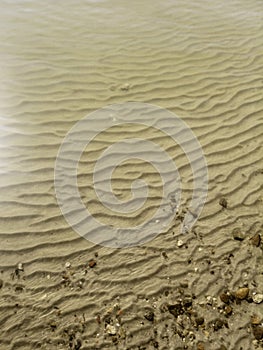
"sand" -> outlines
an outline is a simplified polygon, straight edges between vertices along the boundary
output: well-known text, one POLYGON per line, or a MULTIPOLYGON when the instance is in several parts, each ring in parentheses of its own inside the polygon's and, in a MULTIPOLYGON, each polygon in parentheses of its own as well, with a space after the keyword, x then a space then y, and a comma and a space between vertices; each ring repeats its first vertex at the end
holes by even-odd
MULTIPOLYGON (((262 243, 254 242, 262 233, 263 196, 262 191, 263 170, 262 151, 263 119, 263 9, 260 1, 158 1, 154 2, 86 1, 29 1, 20 2, 4 1, 1 6, 0 23, 1 50, 0 55, 0 116, 1 120, 0 155, 0 267, 0 349, 130 349, 222 349, 245 350, 262 348, 262 333, 263 303, 256 303, 255 295, 263 294, 262 259, 262 243), (199 220, 188 234, 180 236, 180 223, 191 194, 192 178, 187 158, 176 152, 172 153, 183 179, 183 199, 177 216, 171 226, 153 240, 141 246, 124 249, 114 249, 96 245, 79 236, 67 223, 60 211, 54 190, 54 166, 57 153, 64 136, 76 122, 88 114, 107 105, 129 101, 146 102, 168 109, 187 123, 201 143, 207 161, 209 176, 209 188, 207 200, 199 220), (235 293, 241 288, 248 288, 248 295, 240 299, 235 293)), ((127 175, 145 172, 155 185, 149 197, 152 201, 160 195, 160 185, 149 169, 131 161, 117 171, 114 187, 118 195, 129 196, 130 182, 123 181, 127 175)), ((79 172, 80 192, 88 206, 89 200, 90 162, 96 162, 96 152, 109 141, 103 138, 93 145, 92 161, 88 152, 84 153, 79 172)), ((91 205, 96 216, 113 225, 122 224, 123 216, 110 216, 93 200, 91 205)), ((111 143, 126 135, 125 128, 110 136, 111 143)), ((164 138, 159 138, 165 150, 175 147, 164 138)), ((150 212, 143 210, 135 218, 140 219, 150 212)))

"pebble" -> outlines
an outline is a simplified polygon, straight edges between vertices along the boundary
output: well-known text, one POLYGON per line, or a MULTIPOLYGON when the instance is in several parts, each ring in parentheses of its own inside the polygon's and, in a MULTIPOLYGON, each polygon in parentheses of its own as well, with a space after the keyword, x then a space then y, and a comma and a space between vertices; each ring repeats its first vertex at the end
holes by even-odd
POLYGON ((211 296, 207 296, 206 298, 207 302, 207 305, 212 305, 213 303, 213 298, 211 296))
POLYGON ((168 259, 168 256, 166 252, 164 251, 163 250, 162 255, 165 259, 168 259))
POLYGON ((246 299, 249 293, 249 288, 243 287, 245 288, 241 288, 236 291, 235 294, 236 299, 242 300, 246 299))
POLYGON ((126 83, 124 84, 119 88, 123 91, 129 91, 130 87, 131 87, 129 83, 126 83))
POLYGON ((263 326, 259 325, 255 326, 253 328, 253 333, 255 337, 255 339, 259 340, 263 339, 263 326))
POLYGON ((188 288, 188 282, 186 281, 181 281, 180 284, 181 287, 184 288, 188 288))
POLYGON ((174 304, 168 305, 168 310, 173 316, 178 317, 178 316, 183 314, 184 312, 183 307, 181 303, 176 303, 178 304, 174 304))
POLYGON ((97 263, 95 263, 97 262, 93 259, 89 261, 89 267, 91 268, 95 267, 97 263))
POLYGON ((219 203, 223 208, 227 208, 228 204, 226 198, 222 197, 219 201, 219 203))
POLYGON ((230 300, 230 295, 227 293, 224 292, 220 294, 220 300, 225 303, 228 304, 230 300))
POLYGON ((213 327, 215 331, 217 331, 223 327, 224 325, 224 321, 220 319, 217 319, 214 324, 213 327))
POLYGON ((71 263, 70 262, 66 262, 65 264, 65 268, 70 268, 71 267, 71 263))
POLYGON ((197 350, 205 350, 205 346, 203 342, 198 342, 197 346, 197 350))
POLYGON ((190 297, 186 297, 183 301, 183 306, 186 308, 188 308, 192 306, 192 298, 190 297))
POLYGON ((252 244, 253 245, 256 247, 259 247, 261 243, 261 236, 259 234, 255 234, 251 239, 250 237, 250 241, 252 244))
POLYGON ((257 304, 260 304, 263 300, 263 294, 256 294, 252 296, 253 302, 257 304))
POLYGON ((3 281, 4 280, 0 279, 0 290, 3 286, 3 281))
POLYGON ((108 324, 107 324, 106 328, 106 332, 110 335, 116 335, 117 331, 115 326, 108 324))
POLYGON ((229 316, 232 314, 233 310, 231 306, 227 305, 225 308, 225 313, 228 317, 229 316))
POLYGON ((240 228, 236 228, 232 231, 232 235, 235 240, 239 241, 243 241, 245 239, 245 235, 241 230, 240 228))
POLYGON ((177 245, 178 247, 182 247, 184 244, 185 243, 181 240, 178 240, 177 245))
POLYGON ((153 311, 149 310, 145 313, 144 318, 145 316, 145 320, 146 319, 149 321, 153 322, 154 320, 154 315, 153 311))
POLYGON ((257 315, 253 314, 255 315, 251 316, 251 324, 254 325, 259 325, 261 322, 261 318, 257 315))
POLYGON ((204 318, 202 317, 196 317, 195 320, 196 324, 199 326, 203 324, 204 322, 204 318))
POLYGON ((22 263, 18 263, 17 267, 18 265, 17 269, 18 268, 19 271, 24 271, 24 268, 22 263))

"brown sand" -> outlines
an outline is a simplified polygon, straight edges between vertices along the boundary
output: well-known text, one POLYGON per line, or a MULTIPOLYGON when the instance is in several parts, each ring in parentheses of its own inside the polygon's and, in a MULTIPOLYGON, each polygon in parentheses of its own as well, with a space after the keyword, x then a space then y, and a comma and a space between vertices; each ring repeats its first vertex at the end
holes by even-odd
MULTIPOLYGON (((260 323, 263 317, 263 306, 252 301, 253 293, 263 293, 262 262, 262 246, 256 247, 248 240, 251 236, 262 233, 262 200, 263 166, 262 155, 263 115, 263 9, 260 1, 148 1, 123 2, 119 1, 29 1, 22 2, 2 1, 0 17, 1 58, 0 71, 1 126, 0 181, 1 190, 0 205, 1 272, 0 279, 0 349, 204 349, 260 349, 260 323), (180 217, 170 229, 142 247, 116 250, 93 245, 79 236, 68 226, 57 205, 53 183, 55 158, 62 139, 75 122, 92 111, 109 104, 127 101, 138 101, 152 103, 171 110, 187 122, 199 139, 207 158, 210 182, 207 203, 192 233, 178 237, 180 217), (247 285, 250 295, 240 302, 234 295, 227 310, 218 296, 226 289, 232 292, 247 285), (234 239, 232 232, 238 226, 244 236, 243 240, 234 239), (226 198, 227 209, 218 204, 222 197, 226 198), (182 247, 176 246, 179 238, 185 243, 182 247), (72 267, 64 268, 67 261, 72 267)), ((179 157, 178 161, 185 188, 191 186, 191 173, 185 157, 179 157)), ((85 167, 80 172, 83 195, 87 194, 85 187, 85 167)), ((183 211, 191 193, 184 190, 183 211)), ((117 190, 129 185, 114 181, 117 190)), ((122 218, 106 218, 116 224, 122 218)), ((125 175, 125 166, 116 176, 125 175)), ((105 216, 103 210, 98 209, 97 215, 105 216)), ((161 191, 157 185, 153 198, 161 191)))

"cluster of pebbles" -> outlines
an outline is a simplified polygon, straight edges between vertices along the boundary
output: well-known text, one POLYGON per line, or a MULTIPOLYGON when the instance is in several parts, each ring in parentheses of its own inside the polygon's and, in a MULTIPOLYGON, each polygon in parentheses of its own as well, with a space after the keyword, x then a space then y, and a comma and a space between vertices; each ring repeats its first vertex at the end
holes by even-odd
MULTIPOLYGON (((211 334, 224 329, 231 331, 231 318, 236 312, 236 307, 242 303, 262 304, 263 300, 263 295, 258 293, 252 293, 248 287, 242 287, 232 291, 225 290, 219 295, 213 297, 208 295, 203 303, 199 299, 190 292, 187 281, 181 283, 177 291, 176 295, 171 296, 171 300, 177 300, 174 302, 163 302, 158 305, 150 306, 146 306, 141 316, 141 324, 147 323, 154 329, 153 333, 157 333, 156 329, 161 328, 161 324, 171 316, 173 320, 171 330, 186 346, 179 349, 185 349, 206 350, 212 348, 208 340, 211 334), (200 334, 207 339, 206 341, 200 340, 200 334)), ((110 337, 115 345, 121 342, 127 336, 125 328, 122 323, 122 311, 118 302, 111 308, 106 311, 104 315, 98 316, 97 321, 99 325, 104 328, 104 333, 110 337)), ((257 314, 250 315, 250 326, 254 339, 254 344, 256 348, 260 348, 263 344, 263 319, 257 314)), ((153 336, 151 340, 151 348, 157 349, 162 347, 158 338, 153 336)), ((227 350, 227 347, 222 343, 216 350, 227 350)))

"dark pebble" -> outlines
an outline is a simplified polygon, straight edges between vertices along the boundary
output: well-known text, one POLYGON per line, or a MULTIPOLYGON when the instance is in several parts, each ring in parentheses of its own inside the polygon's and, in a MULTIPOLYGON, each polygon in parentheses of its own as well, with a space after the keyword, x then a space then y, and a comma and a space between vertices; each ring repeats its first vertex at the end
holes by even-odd
POLYGON ((263 338, 263 326, 259 325, 255 326, 253 328, 253 333, 256 340, 262 340, 263 338))
POLYGON ((232 314, 233 310, 231 306, 227 305, 225 308, 225 313, 228 317, 229 316, 232 314))
POLYGON ((196 317, 195 320, 196 324, 199 326, 203 324, 204 322, 204 318, 202 317, 196 317))
POLYGON ((4 280, 0 279, 0 290, 3 286, 3 281, 4 280))
POLYGON ((220 297, 221 301, 227 304, 229 303, 230 299, 230 295, 227 293, 224 292, 220 294, 220 297))
POLYGON ((254 245, 255 247, 259 247, 261 243, 261 236, 259 234, 255 234, 250 240, 253 246, 254 245))
POLYGON ((96 265, 97 264, 95 260, 93 259, 89 261, 89 266, 90 268, 94 268, 96 265))
POLYGON ((158 349, 159 347, 159 343, 156 341, 154 341, 153 344, 154 348, 158 349))
POLYGON ((104 318, 105 325, 110 324, 112 323, 112 319, 111 319, 110 315, 106 315, 104 318))
POLYGON ((18 285, 15 287, 15 291, 20 293, 23 292, 23 286, 19 285, 18 285))
POLYGON ((163 250, 162 255, 165 259, 168 259, 168 256, 166 252, 164 251, 163 250))
POLYGON ((227 208, 228 204, 226 198, 222 197, 219 201, 219 203, 223 208, 227 208))
POLYGON ((214 324, 213 327, 215 331, 217 331, 222 328, 223 328, 224 324, 224 321, 220 319, 217 319, 214 324))
POLYGON ((192 306, 192 298, 188 297, 184 299, 183 304, 184 307, 187 308, 192 306))
POLYGON ((184 312, 183 307, 181 303, 176 304, 168 305, 168 310, 173 316, 178 317, 178 316, 183 314, 184 312))
POLYGON ((148 310, 145 314, 144 316, 146 320, 153 322, 154 320, 154 312, 150 310, 148 310))

